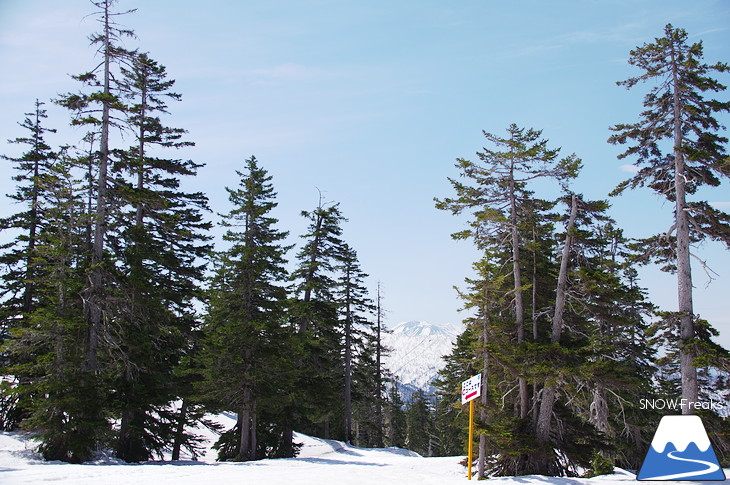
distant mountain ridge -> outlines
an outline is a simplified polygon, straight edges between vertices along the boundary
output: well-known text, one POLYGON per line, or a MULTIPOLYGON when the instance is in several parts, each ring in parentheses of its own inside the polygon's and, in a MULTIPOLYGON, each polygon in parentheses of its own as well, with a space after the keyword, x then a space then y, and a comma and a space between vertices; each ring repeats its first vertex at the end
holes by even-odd
POLYGON ((405 400, 410 399, 411 394, 421 388, 429 394, 435 391, 432 382, 444 365, 443 357, 451 353, 453 345, 458 335, 463 329, 461 325, 447 324, 438 325, 424 321, 415 320, 400 323, 383 336, 383 343, 391 352, 383 359, 386 366, 398 380, 401 392, 405 400))

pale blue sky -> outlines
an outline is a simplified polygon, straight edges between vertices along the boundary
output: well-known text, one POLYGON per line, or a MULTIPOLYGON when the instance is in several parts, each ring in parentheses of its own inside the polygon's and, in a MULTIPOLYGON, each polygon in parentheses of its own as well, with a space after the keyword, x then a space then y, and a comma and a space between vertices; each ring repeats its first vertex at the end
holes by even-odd
MULTIPOLYGON (((693 40, 704 40, 706 61, 730 61, 730 2, 703 0, 465 1, 403 0, 222 1, 122 0, 118 7, 139 9, 122 20, 139 35, 128 47, 138 47, 166 66, 184 100, 171 106, 170 124, 187 129, 197 146, 179 155, 207 164, 190 186, 207 192, 216 213, 229 210, 222 187, 234 183, 234 171, 253 153, 272 174, 279 196, 281 225, 297 237, 306 226, 298 211, 316 206, 319 188, 328 200, 339 202, 346 218, 345 237, 359 253, 364 270, 383 283, 390 324, 417 318, 438 323, 461 321, 454 285, 461 285, 477 255, 467 242, 452 242, 449 236, 465 222, 433 208, 433 198, 452 194, 446 177, 457 175, 454 159, 471 156, 483 146, 482 130, 501 134, 510 123, 541 129, 552 145, 584 158, 584 170, 574 189, 593 199, 603 198, 620 181, 629 176, 616 156, 622 149, 606 144, 611 124, 634 121, 642 108, 643 87, 629 92, 614 83, 637 73, 626 63, 630 49, 661 36, 666 22, 686 29, 693 40)), ((87 0, 0 0, 0 139, 22 136, 18 123, 37 97, 44 101, 79 87, 68 75, 82 72, 96 65, 86 37, 95 27, 87 0)), ((695 310, 722 331, 721 343, 730 348, 730 321, 726 301, 730 283, 730 252, 710 243, 699 252, 720 275, 707 289, 700 268, 695 269, 695 310)), ((611 213, 632 237, 646 236, 668 228, 672 207, 644 189, 614 199, 611 213)), ((646 268, 640 272, 654 302, 671 311, 677 307, 674 278, 646 268)), ((48 125, 61 129, 49 142, 73 142, 83 134, 67 127, 68 114, 50 104, 48 125)), ((730 185, 700 195, 727 211, 730 204, 730 185)), ((0 180, 0 190, 7 194, 13 186, 7 173, 0 180)), ((15 147, 3 145, 1 153, 14 154, 15 147)), ((11 209, 7 201, 0 204, 2 214, 11 209)))

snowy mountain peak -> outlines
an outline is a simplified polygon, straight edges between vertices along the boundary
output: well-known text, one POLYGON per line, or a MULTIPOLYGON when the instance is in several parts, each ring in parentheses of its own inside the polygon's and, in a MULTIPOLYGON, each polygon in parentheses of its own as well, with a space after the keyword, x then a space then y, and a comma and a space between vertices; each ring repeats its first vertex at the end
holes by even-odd
POLYGON ((390 351, 385 358, 385 365, 398 379, 401 392, 406 400, 412 392, 418 389, 422 389, 429 393, 433 391, 432 382, 444 364, 443 357, 451 352, 453 343, 461 330, 453 325, 436 325, 428 322, 415 320, 401 323, 383 336, 383 343, 390 351))
POLYGON ((403 322, 392 328, 393 334, 398 334, 412 336, 438 336, 453 337, 455 333, 450 325, 438 325, 423 321, 413 321, 403 322))
POLYGON ((695 443, 701 452, 705 452, 711 445, 700 416, 690 415, 671 415, 662 417, 651 444, 652 448, 659 453, 663 453, 668 443, 672 443, 679 452, 685 451, 690 443, 695 443))

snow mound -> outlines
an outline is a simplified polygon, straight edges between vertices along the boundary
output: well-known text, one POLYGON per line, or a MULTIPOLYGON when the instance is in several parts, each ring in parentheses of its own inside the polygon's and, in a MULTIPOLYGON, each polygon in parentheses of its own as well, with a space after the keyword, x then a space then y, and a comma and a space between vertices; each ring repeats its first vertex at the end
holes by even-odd
POLYGON ((353 446, 344 442, 313 437, 299 433, 294 433, 294 442, 303 444, 297 459, 309 459, 313 458, 322 459, 337 459, 338 456, 357 461, 358 458, 379 456, 387 458, 388 455, 399 457, 421 457, 418 453, 408 450, 396 447, 380 448, 361 448, 353 446))

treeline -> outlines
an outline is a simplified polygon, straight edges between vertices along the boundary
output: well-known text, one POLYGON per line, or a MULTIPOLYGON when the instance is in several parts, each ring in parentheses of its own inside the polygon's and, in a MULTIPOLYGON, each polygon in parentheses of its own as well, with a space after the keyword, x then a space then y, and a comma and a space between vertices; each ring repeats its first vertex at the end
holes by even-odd
MULTIPOLYGON (((206 194, 181 190, 183 180, 194 178, 201 164, 175 156, 191 144, 184 129, 167 126, 168 104, 181 99, 164 67, 144 52, 125 49, 122 39, 134 35, 117 21, 133 11, 116 11, 113 0, 92 0, 100 30, 89 38, 99 61, 91 71, 74 76, 82 88, 52 101, 69 110, 72 125, 87 131, 82 141, 52 148, 45 140, 51 130, 41 101, 20 124, 27 134, 10 142, 24 147, 19 157, 4 157, 13 168, 17 189, 11 196, 20 211, 2 220, 0 338, 0 428, 33 430, 45 459, 84 462, 103 449, 128 462, 149 460, 169 449, 176 460, 184 449, 194 457, 202 447, 195 426, 213 426, 206 413, 236 412, 238 423, 215 444, 221 460, 247 460, 296 455, 294 430, 365 446, 403 445, 424 455, 458 455, 466 449, 466 414, 458 406, 461 381, 481 371, 483 390, 478 406, 478 476, 527 474, 574 475, 610 471, 614 465, 637 469, 661 414, 640 408, 641 400, 683 397, 687 403, 727 402, 730 354, 711 340, 718 333, 692 309, 691 247, 709 238, 730 246, 730 217, 703 201, 689 201, 702 186, 719 186, 730 171, 719 113, 730 111, 730 104, 706 96, 726 89, 710 75, 727 71, 727 64, 704 65, 701 43, 688 44, 686 32, 667 25, 664 36, 631 52, 629 62, 642 72, 621 84, 631 89, 643 82, 651 85, 637 122, 614 126, 610 142, 627 147, 621 156, 635 161, 638 172, 610 195, 645 186, 665 198, 674 209, 673 225, 664 233, 633 241, 625 237, 606 200, 590 200, 570 187, 583 165, 576 155, 564 156, 537 130, 510 125, 504 135, 484 132, 487 144, 475 160, 457 159, 458 178, 450 179, 454 195, 436 200, 436 208, 469 216, 469 226, 453 237, 472 240, 482 254, 460 294, 470 315, 440 376, 435 402, 419 392, 405 405, 383 366, 381 295, 369 296, 357 254, 343 236, 344 217, 337 204, 323 201, 301 215, 309 222, 296 250, 272 213, 277 204, 272 178, 253 155, 236 172, 235 185, 227 187, 229 211, 220 215, 225 249, 212 247, 206 194), (661 311, 648 301, 635 267, 654 262, 678 276, 678 312, 661 311), (562 191, 557 199, 540 198, 537 188, 551 182, 562 191)), ((722 460, 730 460, 730 429, 724 417, 687 405, 682 411, 702 413, 722 460)))
POLYGON ((460 295, 471 315, 465 333, 460 336, 438 383, 441 397, 434 419, 453 425, 440 431, 463 450, 467 421, 461 409, 451 404, 459 400, 460 382, 477 373, 482 373, 483 394, 477 404, 478 476, 535 474, 560 475, 612 472, 614 464, 629 469, 639 469, 662 411, 641 409, 642 399, 684 399, 683 413, 702 414, 722 462, 730 464, 730 429, 727 419, 706 409, 711 401, 727 404, 730 354, 711 340, 718 332, 692 309, 691 247, 710 239, 730 247, 730 216, 703 201, 689 201, 704 186, 719 186, 730 174, 726 137, 716 115, 730 111, 730 103, 711 98, 726 88, 711 75, 728 71, 727 64, 705 65, 701 41, 690 45, 686 32, 668 25, 663 36, 630 52, 629 63, 641 71, 637 77, 618 83, 632 89, 641 83, 650 86, 637 122, 616 125, 608 142, 627 147, 620 157, 635 161, 636 175, 619 185, 610 195, 645 186, 664 198, 674 211, 672 224, 666 232, 634 241, 625 237, 618 223, 609 216, 607 200, 590 200, 570 187, 570 182, 578 175, 583 163, 576 155, 563 156, 539 131, 510 125, 504 135, 484 132, 487 144, 474 160, 457 159, 458 178, 450 179, 454 195, 436 200, 436 208, 469 216, 469 226, 452 237, 471 240, 482 254, 460 295), (655 262, 677 277, 679 299, 677 312, 661 311, 650 302, 638 281, 636 266, 655 262), (557 199, 541 199, 535 191, 549 182, 562 191, 557 199))
POLYGON ((231 210, 220 216, 225 249, 215 249, 211 243, 208 201, 204 193, 182 191, 182 182, 195 176, 201 164, 175 156, 191 144, 184 129, 167 126, 168 104, 181 99, 164 67, 146 53, 125 48, 122 40, 134 34, 119 22, 128 11, 115 11, 115 0, 93 0, 99 30, 89 38, 100 62, 92 70, 73 76, 81 85, 79 92, 61 95, 52 102, 69 109, 71 124, 87 131, 81 142, 52 148, 46 141, 50 129, 42 101, 20 124, 27 134, 10 142, 22 146, 23 155, 5 158, 14 171, 17 190, 11 196, 20 211, 0 221, 5 244, 0 252, 2 296, 0 320, 0 428, 34 431, 44 458, 78 463, 91 459, 97 451, 111 449, 122 461, 137 462, 159 457, 168 450, 176 460, 184 449, 195 458, 202 446, 195 426, 215 427, 205 413, 229 411, 238 414, 236 427, 224 431, 216 445, 221 460, 248 460, 296 455, 293 430, 368 446, 382 446, 401 439, 400 405, 392 406, 386 394, 387 374, 382 365, 380 290, 375 300, 369 296, 356 252, 343 238, 343 216, 337 204, 320 200, 315 208, 301 213, 309 224, 290 265, 287 261, 294 249, 272 213, 277 205, 272 178, 253 156, 245 161, 227 192, 231 210))

